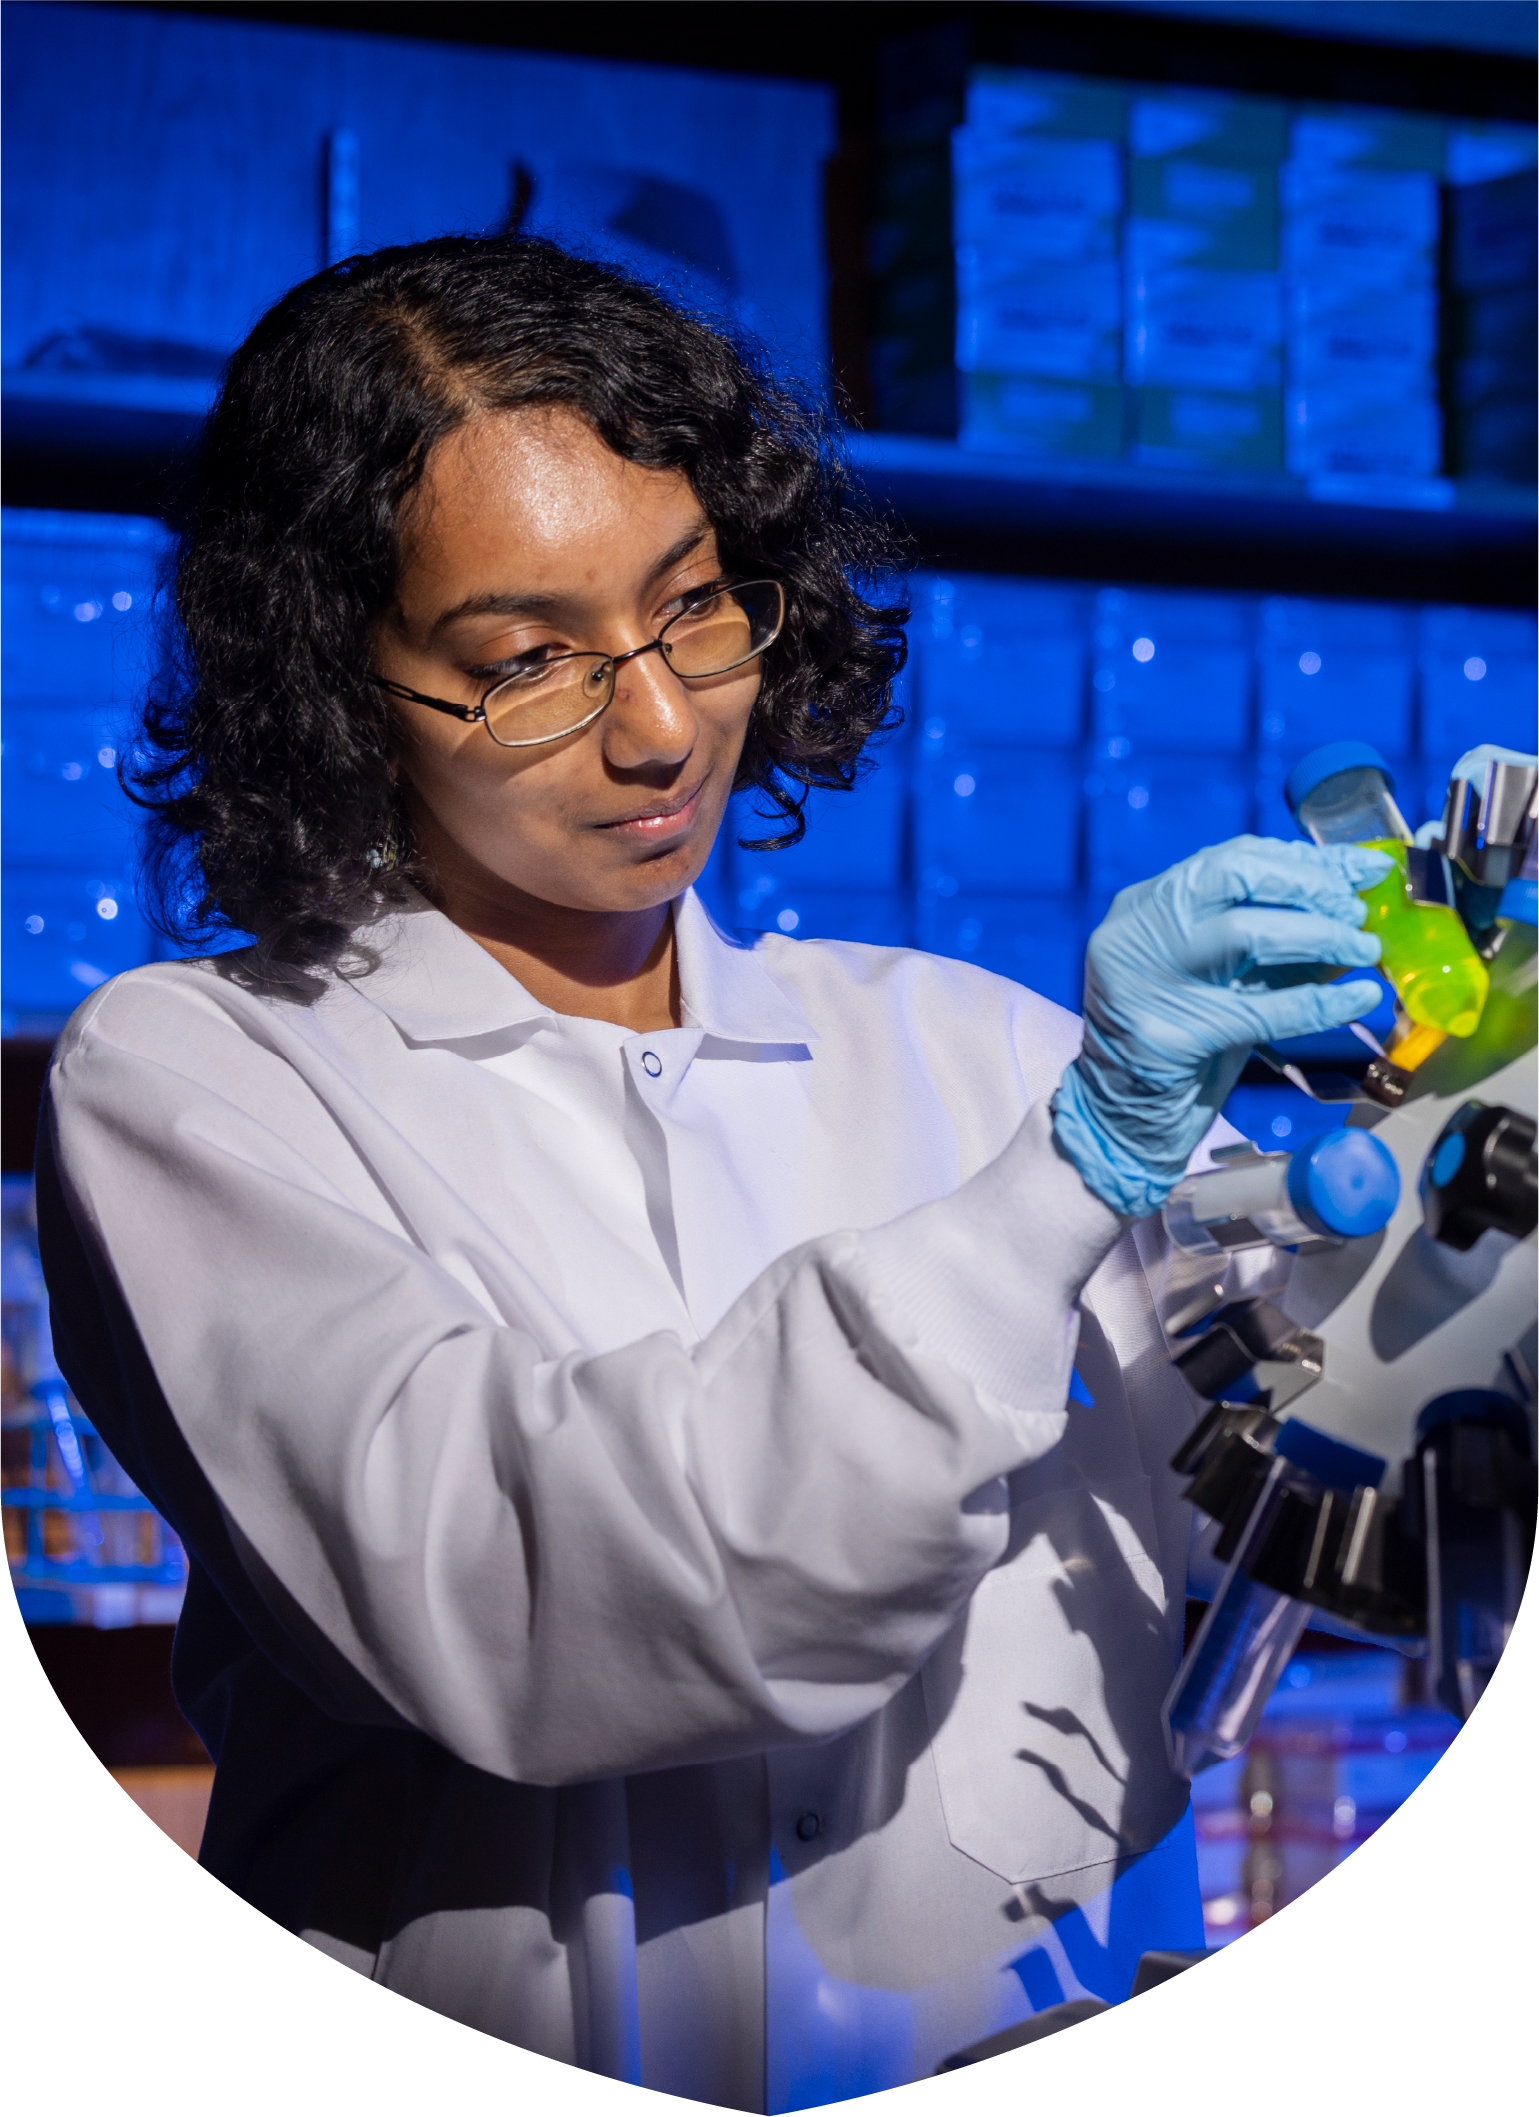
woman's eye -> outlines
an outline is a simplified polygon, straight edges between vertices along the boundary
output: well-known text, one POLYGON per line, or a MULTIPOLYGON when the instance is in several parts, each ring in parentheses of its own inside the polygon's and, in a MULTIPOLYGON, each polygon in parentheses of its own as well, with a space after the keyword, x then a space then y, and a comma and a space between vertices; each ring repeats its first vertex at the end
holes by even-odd
POLYGON ((656 621, 660 626, 687 611, 699 610, 709 603, 720 593, 722 584, 718 581, 711 580, 678 592, 659 612, 656 621))
POLYGON ((501 681, 531 673, 541 668, 563 650, 551 643, 542 643, 535 647, 468 666, 466 672, 471 679, 488 682, 501 681))

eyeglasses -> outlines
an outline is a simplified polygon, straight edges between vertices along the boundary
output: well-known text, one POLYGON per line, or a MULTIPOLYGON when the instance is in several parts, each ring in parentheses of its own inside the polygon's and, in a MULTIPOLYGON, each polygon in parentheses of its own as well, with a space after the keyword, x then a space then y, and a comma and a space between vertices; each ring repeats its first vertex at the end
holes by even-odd
POLYGON ((491 685, 476 704, 461 704, 429 696, 371 672, 371 681, 392 694, 471 723, 482 722, 498 745, 512 748, 538 745, 578 731, 596 719, 612 703, 619 666, 645 654, 658 650, 673 673, 687 682, 725 674, 756 659, 779 635, 785 620, 785 595, 778 581, 752 581, 713 588, 668 620, 654 640, 615 656, 591 651, 515 658, 511 671, 491 685))

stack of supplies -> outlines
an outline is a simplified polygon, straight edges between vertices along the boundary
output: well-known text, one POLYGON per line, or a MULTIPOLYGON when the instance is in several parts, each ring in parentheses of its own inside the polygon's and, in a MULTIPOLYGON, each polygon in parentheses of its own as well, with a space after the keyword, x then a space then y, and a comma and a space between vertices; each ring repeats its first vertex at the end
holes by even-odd
POLYGON ((956 364, 960 379, 960 437, 964 444, 1047 455, 1120 456, 1122 448, 1120 225, 1123 211, 1124 92, 1113 84, 1045 75, 978 70, 969 79, 966 122, 952 137, 953 209, 957 295, 956 364))
POLYGON ((1535 134, 1530 127, 1458 126, 1450 132, 1447 165, 1445 275, 1445 394, 1449 469, 1457 475, 1532 483, 1537 446, 1535 349, 1539 336, 1539 310, 1536 306, 1536 241, 1535 134))
POLYGON ((1129 215, 1126 226, 1126 378, 1132 386, 1130 459, 1168 467, 1274 469, 1282 465, 1282 319, 1278 264, 1278 168, 1286 143, 1285 106, 1260 98, 1177 90, 1139 92, 1132 97, 1129 118, 1129 215))
POLYGON ((1444 153, 1444 123, 1438 117, 1338 108, 1301 114, 1293 120, 1290 158, 1282 170, 1282 230, 1287 342, 1287 463, 1306 478, 1432 479, 1442 470, 1442 438, 1438 388, 1439 179, 1444 153))

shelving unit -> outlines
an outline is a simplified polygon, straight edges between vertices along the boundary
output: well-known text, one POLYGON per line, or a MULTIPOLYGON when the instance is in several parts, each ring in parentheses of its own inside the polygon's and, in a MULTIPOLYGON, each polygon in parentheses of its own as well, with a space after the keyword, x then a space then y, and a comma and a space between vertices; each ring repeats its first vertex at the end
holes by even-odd
POLYGON ((1129 571, 1106 556, 1134 558, 1134 543, 1146 546, 1138 577, 1161 581, 1201 579, 1215 585, 1504 603, 1523 601, 1532 583, 1539 494, 1521 488, 1437 479, 1392 485, 1380 481, 1305 480, 1287 475, 1172 471, 1101 462, 1070 463, 991 453, 924 436, 856 433, 849 438, 852 459, 868 488, 906 523, 927 559, 981 570, 1072 575, 1129 571), (1093 544, 1098 564, 1083 562, 1093 544))
POLYGON ((116 452, 151 458, 177 451, 192 441, 213 400, 213 383, 180 377, 18 367, 0 370, 0 401, 3 405, 7 447, 75 453, 103 444, 116 452))

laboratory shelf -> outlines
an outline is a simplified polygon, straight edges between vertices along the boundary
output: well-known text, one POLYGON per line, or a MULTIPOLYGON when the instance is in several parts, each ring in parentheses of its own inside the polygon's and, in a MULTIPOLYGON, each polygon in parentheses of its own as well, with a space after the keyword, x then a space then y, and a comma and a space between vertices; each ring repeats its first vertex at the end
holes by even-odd
POLYGON ((0 371, 0 412, 7 449, 74 454, 102 450, 119 455, 162 456, 185 448, 194 438, 213 401, 215 378, 18 367, 0 371))
POLYGON ((1539 494, 1530 488, 1452 480, 1312 479, 1292 475, 1156 468, 1109 460, 1040 458, 984 451, 939 438, 855 431, 846 436, 850 460, 870 494, 896 513, 929 559, 981 569, 1066 574, 1089 570, 1147 579, 1200 578, 1215 585, 1252 585, 1284 590, 1520 604, 1530 600, 1539 494), (1085 552, 1093 542, 1098 558, 1088 569, 1085 552))

